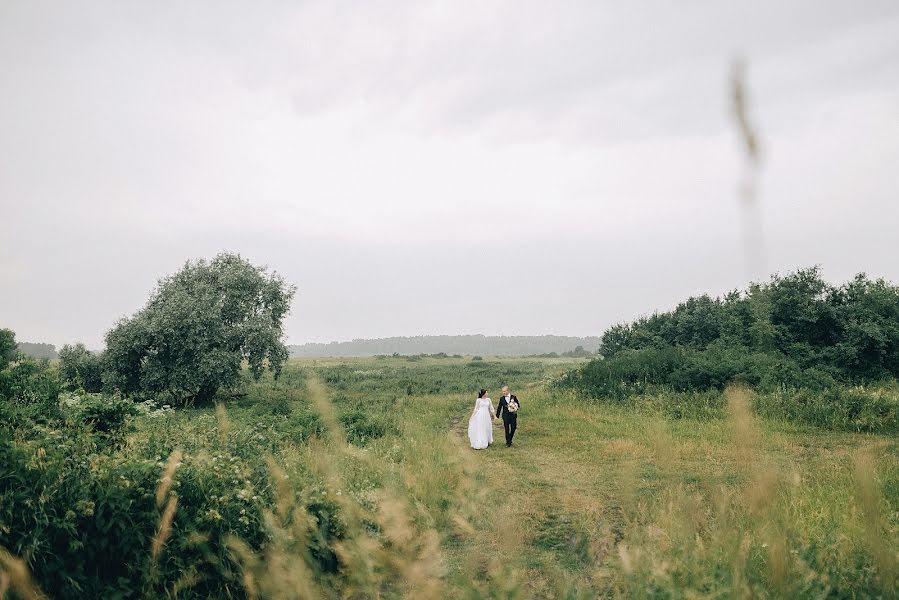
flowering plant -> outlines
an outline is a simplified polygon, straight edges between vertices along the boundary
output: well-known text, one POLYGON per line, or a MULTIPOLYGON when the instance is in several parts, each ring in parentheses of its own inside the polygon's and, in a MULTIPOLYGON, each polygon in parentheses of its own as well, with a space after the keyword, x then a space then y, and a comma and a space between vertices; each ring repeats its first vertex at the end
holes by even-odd
POLYGON ((511 399, 507 402, 506 409, 507 411, 511 413, 516 413, 519 409, 519 405, 517 401, 513 399, 511 399))

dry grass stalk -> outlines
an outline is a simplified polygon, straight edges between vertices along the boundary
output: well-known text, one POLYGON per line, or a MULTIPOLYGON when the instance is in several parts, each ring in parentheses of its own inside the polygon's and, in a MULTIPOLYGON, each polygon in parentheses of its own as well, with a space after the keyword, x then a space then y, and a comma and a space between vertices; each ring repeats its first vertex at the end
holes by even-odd
POLYGON ((673 440, 664 422, 660 419, 655 419, 648 427, 647 432, 654 457, 654 462, 659 469, 665 469, 669 467, 676 456, 676 448, 673 440))
POLYGON ((329 399, 327 390, 314 375, 307 377, 307 386, 309 397, 323 421, 325 432, 328 440, 340 450, 346 451, 347 444, 344 429, 335 415, 333 406, 329 399))
POLYGON ((756 428, 750 405, 751 392, 743 386, 731 385, 724 391, 727 401, 729 421, 734 439, 733 448, 734 456, 744 471, 752 471, 758 463, 758 455, 757 450, 759 434, 756 428))
POLYGON ((170 455, 156 490, 156 503, 157 507, 162 507, 166 497, 172 486, 174 474, 181 462, 183 454, 180 449, 175 449, 170 455))
POLYGON ((32 580, 29 569, 24 561, 8 552, 5 548, 0 547, 0 600, 6 597, 6 592, 11 589, 16 595, 24 600, 43 600, 47 598, 32 580))
POLYGON ((746 172, 740 186, 739 197, 744 209, 743 230, 746 258, 750 277, 755 277, 767 272, 765 268, 765 249, 762 219, 758 199, 758 174, 761 161, 761 153, 758 133, 749 116, 749 102, 745 78, 746 64, 741 60, 736 60, 732 63, 730 86, 733 115, 746 159, 746 172))
POLYGON ((733 114, 737 124, 744 150, 749 161, 755 165, 760 161, 760 148, 756 129, 749 118, 748 111, 749 102, 745 79, 746 66, 744 60, 738 59, 732 63, 731 74, 731 97, 733 114))
POLYGON ((172 586, 169 592, 170 597, 177 598, 182 591, 193 587, 201 580, 195 571, 185 573, 178 578, 172 586))
MULTIPOLYGON (((752 536, 762 539, 767 557, 768 578, 772 586, 782 594, 789 594, 789 587, 796 582, 791 581, 791 574, 795 569, 793 555, 786 533, 787 518, 776 501, 783 487, 784 477, 760 446, 761 435, 757 428, 751 410, 751 392, 743 386, 730 386, 726 391, 729 411, 734 437, 734 447, 739 468, 747 475, 748 482, 743 491, 743 503, 754 520, 753 529, 745 534, 734 557, 734 568, 745 568, 747 551, 744 546, 752 536)), ((734 591, 745 585, 745 578, 741 575, 735 578, 734 591)))
POLYGON ((154 560, 158 558, 171 533, 173 519, 177 509, 177 496, 171 494, 161 517, 157 532, 151 544, 151 555, 154 560))
POLYGON ((284 543, 285 537, 281 531, 280 541, 274 543, 265 553, 263 557, 258 557, 246 543, 233 536, 227 540, 227 544, 234 556, 243 568, 243 584, 244 590, 249 598, 293 599, 300 598, 318 598, 326 596, 325 591, 317 582, 303 555, 294 551, 284 543))
POLYGON ((223 447, 227 447, 228 437, 230 430, 230 421, 227 415, 226 409, 223 403, 216 403, 216 410, 215 408, 218 431, 221 443, 223 447))
POLYGON ((342 597, 382 597, 386 589, 401 589, 407 598, 441 598, 443 563, 439 537, 435 530, 416 527, 408 490, 398 482, 411 483, 400 478, 384 476, 387 488, 373 497, 375 508, 371 510, 345 493, 349 486, 340 473, 339 462, 343 459, 361 461, 370 472, 384 472, 384 465, 376 463, 369 455, 347 444, 344 431, 336 417, 325 387, 312 376, 307 378, 309 397, 321 416, 325 429, 325 442, 311 440, 304 448, 305 462, 324 483, 329 499, 337 505, 342 531, 340 540, 330 542, 340 564, 340 581, 319 573, 319 566, 308 551, 310 534, 318 526, 296 493, 292 490, 282 469, 270 458, 268 464, 275 490, 275 511, 264 515, 272 541, 259 557, 243 542, 235 538, 228 539, 228 546, 243 568, 243 584, 249 598, 315 598, 333 595, 336 587, 342 597), (375 523, 378 534, 373 536, 369 529, 375 523))
POLYGON ((882 497, 878 483, 873 457, 867 452, 859 452, 853 459, 853 471, 856 493, 856 501, 861 507, 864 518, 865 537, 877 568, 882 587, 886 595, 896 592, 896 587, 899 582, 899 558, 895 549, 890 547, 883 534, 887 527, 883 519, 881 507, 882 497))

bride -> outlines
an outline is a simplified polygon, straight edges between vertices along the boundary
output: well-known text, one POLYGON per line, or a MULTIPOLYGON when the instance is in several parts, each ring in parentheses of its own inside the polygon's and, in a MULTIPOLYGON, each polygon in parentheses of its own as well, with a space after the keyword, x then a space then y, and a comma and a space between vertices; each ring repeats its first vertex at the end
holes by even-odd
POLYGON ((474 409, 469 421, 468 432, 471 447, 475 449, 486 449, 493 441, 493 420, 495 413, 491 400, 487 396, 487 390, 481 389, 475 404, 474 409))

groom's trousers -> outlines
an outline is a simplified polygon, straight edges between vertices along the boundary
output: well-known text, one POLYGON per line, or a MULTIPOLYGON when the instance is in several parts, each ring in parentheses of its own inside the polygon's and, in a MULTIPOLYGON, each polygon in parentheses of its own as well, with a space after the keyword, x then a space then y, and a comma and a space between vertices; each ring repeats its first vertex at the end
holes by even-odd
POLYGON ((511 415, 509 416, 503 415, 503 419, 504 429, 505 433, 506 445, 511 445, 513 437, 515 433, 517 426, 517 415, 511 415))

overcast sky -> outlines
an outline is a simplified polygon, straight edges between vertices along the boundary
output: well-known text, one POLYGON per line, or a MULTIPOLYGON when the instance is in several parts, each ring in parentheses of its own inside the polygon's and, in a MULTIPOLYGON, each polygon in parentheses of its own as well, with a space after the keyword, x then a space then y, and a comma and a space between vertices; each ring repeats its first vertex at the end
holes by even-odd
POLYGON ((719 294, 774 272, 821 263, 826 279, 841 282, 859 271, 899 280, 899 2, 887 1, 623 2, 63 2, 0 0, 0 326, 12 327, 20 341, 82 342, 97 349, 114 321, 141 308, 159 277, 177 270, 187 260, 231 250, 280 272, 300 289, 285 327, 290 343, 401 335, 474 333, 598 335, 612 323, 671 307, 693 293, 719 294), (746 169, 727 103, 730 62, 745 56, 752 113, 763 143, 759 214, 752 218, 738 202, 737 190, 746 169), (744 233, 755 217, 764 229, 756 257, 747 257, 744 233))

